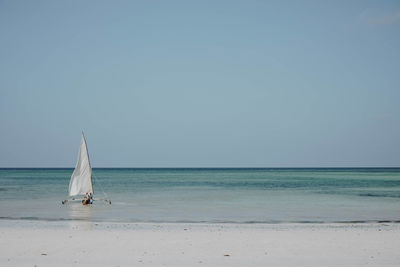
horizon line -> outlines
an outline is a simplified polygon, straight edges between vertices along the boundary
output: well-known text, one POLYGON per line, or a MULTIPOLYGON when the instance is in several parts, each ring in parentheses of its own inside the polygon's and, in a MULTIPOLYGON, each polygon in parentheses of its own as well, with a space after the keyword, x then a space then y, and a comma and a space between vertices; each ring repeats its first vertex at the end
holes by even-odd
MULTIPOLYGON (((300 167, 264 167, 260 166, 256 167, 228 167, 220 166, 218 167, 92 167, 92 169, 369 169, 375 169, 396 168, 400 168, 400 166, 342 166, 336 166, 332 167, 326 166, 314 167, 310 166, 300 167)), ((0 169, 73 169, 76 167, 0 167, 0 169)))

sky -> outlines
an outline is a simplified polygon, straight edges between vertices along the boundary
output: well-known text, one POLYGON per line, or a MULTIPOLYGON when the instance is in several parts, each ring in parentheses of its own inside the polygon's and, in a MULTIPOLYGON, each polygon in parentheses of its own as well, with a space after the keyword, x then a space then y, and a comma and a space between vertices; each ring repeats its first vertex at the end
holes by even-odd
POLYGON ((73 167, 76 163, 82 130, 86 136, 92 167, 400 167, 400 1, 8 1, 0 0, 0 167, 73 167))

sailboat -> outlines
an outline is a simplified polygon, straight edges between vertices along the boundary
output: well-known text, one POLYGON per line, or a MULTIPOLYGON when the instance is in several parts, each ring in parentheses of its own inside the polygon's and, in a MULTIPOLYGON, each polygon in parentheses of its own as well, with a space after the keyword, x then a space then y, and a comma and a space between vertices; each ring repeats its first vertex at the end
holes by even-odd
POLYGON ((84 200, 91 204, 95 200, 103 200, 111 204, 111 201, 108 199, 99 199, 93 198, 94 193, 92 176, 93 177, 86 140, 83 131, 82 133, 81 144, 80 146, 77 163, 70 180, 69 189, 69 198, 62 201, 62 205, 72 200, 80 201, 84 202, 84 200))

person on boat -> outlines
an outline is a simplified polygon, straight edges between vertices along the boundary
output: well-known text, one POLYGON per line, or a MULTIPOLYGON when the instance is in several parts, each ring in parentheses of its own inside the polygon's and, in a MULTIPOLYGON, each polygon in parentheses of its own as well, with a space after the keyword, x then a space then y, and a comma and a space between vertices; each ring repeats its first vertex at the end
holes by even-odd
POLYGON ((85 205, 92 204, 92 193, 87 193, 86 192, 85 197, 82 201, 82 204, 85 205))

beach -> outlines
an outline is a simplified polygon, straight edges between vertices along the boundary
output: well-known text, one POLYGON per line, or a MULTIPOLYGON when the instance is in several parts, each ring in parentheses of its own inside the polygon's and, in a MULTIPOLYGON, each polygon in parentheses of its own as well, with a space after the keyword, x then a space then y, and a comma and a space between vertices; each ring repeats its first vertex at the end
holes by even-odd
POLYGON ((263 224, 229 224, 193 223, 126 223, 71 221, 0 220, 0 266, 7 266, 365 266, 400 266, 400 223, 333 223, 325 224, 303 223, 263 224))

